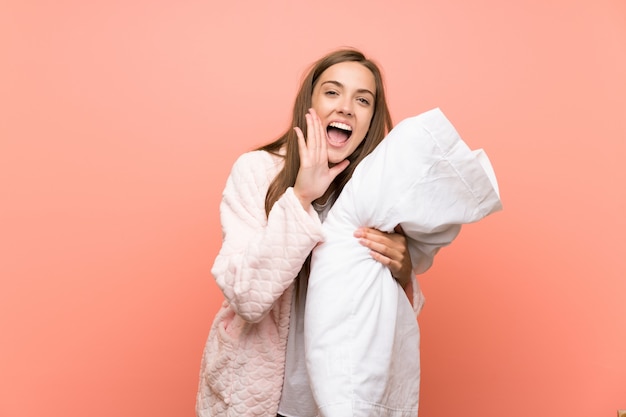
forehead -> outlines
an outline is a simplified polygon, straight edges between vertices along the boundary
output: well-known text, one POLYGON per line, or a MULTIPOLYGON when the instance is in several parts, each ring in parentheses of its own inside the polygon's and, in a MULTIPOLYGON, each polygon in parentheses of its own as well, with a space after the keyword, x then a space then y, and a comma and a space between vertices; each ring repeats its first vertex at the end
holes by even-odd
POLYGON ((321 85, 326 82, 331 81, 339 83, 346 89, 359 90, 368 90, 376 94, 376 84, 374 75, 369 69, 360 63, 356 62, 341 62, 333 65, 326 69, 320 76, 317 82, 316 87, 321 85))

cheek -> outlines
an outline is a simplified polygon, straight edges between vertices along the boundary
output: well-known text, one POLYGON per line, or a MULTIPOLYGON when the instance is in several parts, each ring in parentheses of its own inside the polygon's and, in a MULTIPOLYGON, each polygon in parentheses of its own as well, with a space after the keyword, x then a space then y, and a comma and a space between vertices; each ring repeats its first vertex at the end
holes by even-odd
POLYGON ((356 150, 356 148, 357 148, 364 142, 367 131, 364 131, 360 137, 359 136, 358 140, 354 140, 351 144, 351 147, 352 151, 356 150))
POLYGON ((313 108, 319 115, 323 114, 325 110, 328 106, 327 100, 324 100, 324 97, 319 95, 314 92, 311 101, 311 108, 313 108))
POLYGON ((319 107, 318 101, 314 96, 311 101, 310 107, 317 110, 318 106, 319 107))
POLYGON ((368 114, 370 115, 367 115, 361 119, 362 123, 360 127, 360 131, 361 130, 365 133, 362 135, 365 135, 369 130, 373 115, 372 114, 368 114))

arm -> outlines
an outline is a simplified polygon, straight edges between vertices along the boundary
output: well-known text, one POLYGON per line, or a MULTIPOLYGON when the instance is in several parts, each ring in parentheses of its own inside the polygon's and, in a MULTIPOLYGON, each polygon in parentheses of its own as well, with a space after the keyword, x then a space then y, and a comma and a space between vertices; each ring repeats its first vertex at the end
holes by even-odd
POLYGON ((292 283, 309 253, 322 238, 321 223, 313 209, 305 210, 291 188, 276 202, 267 219, 264 207, 265 197, 269 184, 280 167, 272 156, 264 152, 252 152, 241 156, 234 165, 224 190, 220 210, 223 235, 223 242, 212 269, 212 273, 229 304, 234 308, 235 312, 247 321, 258 322, 266 315, 275 302, 292 283))
POLYGON ((321 223, 310 202, 323 194, 337 175, 349 164, 347 160, 329 168, 324 129, 317 114, 311 109, 306 116, 308 140, 299 127, 295 128, 299 146, 300 166, 294 186, 288 188, 273 206, 266 221, 264 204, 268 187, 279 169, 270 155, 264 152, 255 152, 243 155, 234 166, 227 183, 220 209, 224 240, 212 271, 219 286, 230 304, 241 317, 250 322, 260 321, 276 301, 293 282, 309 253, 323 238, 321 223))
POLYGON ((370 249, 373 258, 389 268, 393 276, 403 288, 417 315, 423 306, 424 300, 416 275, 426 272, 431 266, 435 256, 441 248, 450 244, 460 232, 462 226, 455 224, 441 226, 438 230, 427 233, 413 233, 414 239, 408 239, 400 225, 396 226, 395 233, 385 233, 373 228, 359 228, 355 233, 355 237, 359 238, 360 243, 370 249))
POLYGON ((413 284, 414 275, 412 271, 412 265, 407 240, 400 225, 395 228, 395 233, 385 233, 373 228, 360 228, 355 231, 354 236, 359 238, 359 243, 370 249, 371 256, 377 261, 388 267, 392 275, 401 286, 405 292, 411 304, 415 306, 417 300, 414 299, 413 284))

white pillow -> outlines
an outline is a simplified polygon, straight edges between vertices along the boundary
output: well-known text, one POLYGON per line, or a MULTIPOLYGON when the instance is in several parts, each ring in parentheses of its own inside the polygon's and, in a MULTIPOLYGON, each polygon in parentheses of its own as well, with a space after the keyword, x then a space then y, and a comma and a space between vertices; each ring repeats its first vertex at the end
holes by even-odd
POLYGON ((391 276, 389 269, 371 258, 368 249, 359 244, 353 233, 358 227, 365 226, 391 233, 399 223, 407 235, 414 273, 420 273, 429 268, 437 251, 457 237, 462 224, 474 222, 501 208, 496 178, 485 152, 470 150, 440 110, 435 109, 400 122, 372 153, 362 161, 330 211, 324 223, 325 241, 313 251, 305 313, 305 354, 311 386, 321 416, 376 416, 413 417, 417 414, 419 390, 419 329, 414 310, 402 289, 391 276))

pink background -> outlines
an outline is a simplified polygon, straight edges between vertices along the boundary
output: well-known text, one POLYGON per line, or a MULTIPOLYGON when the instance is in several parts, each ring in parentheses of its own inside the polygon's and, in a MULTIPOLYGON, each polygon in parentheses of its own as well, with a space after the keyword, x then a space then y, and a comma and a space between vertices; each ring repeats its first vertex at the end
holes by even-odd
POLYGON ((287 125, 296 88, 310 61, 343 44, 359 47, 383 65, 394 122, 440 106, 472 148, 486 148, 498 175, 505 210, 466 228, 452 246, 443 250, 422 282, 428 300, 420 322, 423 331, 421 416, 611 416, 626 405, 626 262, 623 242, 626 226, 626 4, 623 0, 435 1, 173 1, 6 1, 0 7, 0 417, 69 416, 192 416, 202 347, 222 298, 209 272, 221 240, 217 203, 235 156, 276 137, 287 125))

